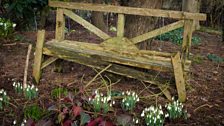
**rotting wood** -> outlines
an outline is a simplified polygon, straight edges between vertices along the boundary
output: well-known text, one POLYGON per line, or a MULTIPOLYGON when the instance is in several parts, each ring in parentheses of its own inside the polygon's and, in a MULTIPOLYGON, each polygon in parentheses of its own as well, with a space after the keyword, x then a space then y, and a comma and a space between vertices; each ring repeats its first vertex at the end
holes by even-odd
POLYGON ((178 98, 180 102, 185 102, 186 100, 186 94, 185 83, 184 76, 183 72, 182 65, 180 57, 180 53, 178 52, 173 58, 172 56, 172 61, 174 74, 176 85, 177 90, 178 94, 178 98))
MULTIPOLYGON (((100 59, 96 59, 95 57, 85 56, 79 53, 73 53, 73 51, 71 50, 64 50, 56 48, 48 48, 50 47, 42 49, 44 50, 43 52, 44 54, 52 56, 66 60, 74 62, 99 69, 103 69, 111 63, 100 59)), ((170 92, 166 89, 163 88, 165 83, 167 81, 161 78, 155 78, 156 75, 154 75, 138 70, 134 68, 117 64, 112 63, 112 66, 108 69, 106 71, 116 74, 140 80, 146 82, 156 85, 160 86, 159 87, 163 92, 165 96, 169 99, 170 99, 170 92)))
POLYGON ((124 35, 124 30, 125 22, 125 18, 124 14, 118 14, 117 28, 117 36, 119 37, 123 37, 124 35))
POLYGON ((65 20, 63 12, 63 9, 57 8, 56 22, 56 26, 55 37, 58 41, 60 41, 64 40, 64 33, 65 35, 64 31, 65 25, 65 20))
MULTIPOLYGON (((81 42, 65 40, 60 42, 53 40, 46 43, 46 47, 49 48, 59 48, 65 50, 72 50, 74 54, 75 53, 80 53, 80 55, 87 56, 94 56, 95 58, 99 58, 106 61, 126 65, 143 68, 156 70, 163 71, 172 71, 171 57, 164 57, 155 55, 147 54, 147 51, 143 51, 133 50, 132 51, 126 50, 118 50, 100 46, 98 44, 81 42)), ((190 63, 189 61, 185 63, 187 66, 191 64, 190 63)), ((186 71, 190 71, 187 68, 186 71)), ((190 68, 189 67, 185 67, 188 68, 190 68)))
POLYGON ((130 7, 116 6, 111 5, 93 4, 83 3, 69 2, 51 1, 49 1, 49 6, 52 7, 64 8, 71 9, 85 10, 92 11, 109 12, 116 13, 120 13, 133 15, 148 16, 162 17, 178 19, 187 19, 202 20, 206 20, 206 16, 205 14, 197 13, 193 13, 178 11, 163 10, 157 9, 139 8, 130 7))
POLYGON ((39 83, 41 72, 42 55, 43 54, 42 50, 43 52, 43 46, 45 38, 45 30, 39 30, 37 34, 37 41, 36 45, 35 54, 33 68, 33 76, 35 80, 36 83, 39 83))
POLYGON ((189 57, 189 52, 191 45, 192 38, 193 26, 193 20, 185 20, 184 26, 183 41, 181 51, 181 59, 184 64, 185 62, 189 57))
POLYGON ((87 21, 85 20, 81 17, 77 15, 71 11, 66 9, 62 9, 64 10, 64 14, 72 19, 81 25, 85 28, 92 32, 101 38, 105 40, 106 39, 110 38, 110 36, 98 28, 87 21))
POLYGON ((137 53, 139 52, 136 52, 136 53, 132 51, 132 53, 128 53, 128 51, 118 52, 116 52, 112 50, 108 50, 105 48, 104 48, 97 46, 98 44, 87 43, 77 42, 65 40, 64 41, 58 42, 50 41, 52 42, 47 42, 46 45, 47 48, 58 48, 61 50, 70 50, 74 52, 72 53, 79 53, 79 54, 84 56, 89 57, 91 56, 96 58, 97 59, 101 59, 106 61, 120 64, 137 67, 141 68, 150 69, 161 71, 171 71, 172 69, 171 59, 157 56, 147 56, 149 55, 142 56, 137 53))
POLYGON ((42 63, 41 68, 42 69, 43 69, 58 59, 59 58, 53 57, 48 58, 45 62, 42 63))
POLYGON ((136 44, 146 40, 157 36, 168 32, 184 26, 184 20, 183 20, 176 22, 165 26, 149 32, 147 33, 145 33, 141 35, 135 37, 130 40, 133 41, 134 44, 136 44))

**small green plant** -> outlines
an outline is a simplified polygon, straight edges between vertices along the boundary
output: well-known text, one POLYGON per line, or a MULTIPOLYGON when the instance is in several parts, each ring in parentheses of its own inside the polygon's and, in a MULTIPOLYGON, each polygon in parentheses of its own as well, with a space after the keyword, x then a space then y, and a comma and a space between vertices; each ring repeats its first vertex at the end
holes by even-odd
MULTIPOLYGON (((170 41, 175 44, 180 45, 182 44, 183 38, 183 30, 184 32, 183 28, 179 28, 179 29, 174 30, 158 36, 155 38, 156 40, 169 41, 170 41)), ((201 41, 200 37, 196 36, 193 36, 192 39, 192 44, 195 45, 199 45, 201 41)))
POLYGON ((0 92, 0 110, 2 110, 4 106, 7 106, 9 102, 9 97, 7 95, 6 91, 3 89, 1 89, 0 92))
POLYGON ((94 98, 89 98, 89 102, 93 105, 93 108, 95 112, 101 112, 102 109, 103 113, 107 113, 108 112, 110 107, 112 107, 112 104, 115 104, 115 101, 112 101, 110 94, 109 96, 104 96, 102 93, 100 94, 97 89, 95 92, 95 94, 94 98))
POLYGON ((37 105, 35 103, 34 105, 26 106, 24 109, 24 115, 26 119, 30 119, 30 118, 36 121, 40 120, 44 114, 44 110, 37 105))
POLYGON ((139 98, 137 94, 133 91, 125 91, 127 92, 122 92, 122 94, 124 97, 122 100, 121 106, 123 110, 127 111, 131 111, 135 108, 136 104, 139 100, 139 98))
POLYGON ((38 88, 33 85, 29 86, 31 85, 26 85, 28 86, 24 89, 23 90, 23 85, 21 83, 17 82, 13 82, 13 86, 16 93, 22 94, 24 91, 25 98, 29 99, 30 100, 37 97, 38 95, 38 88))
POLYGON ((164 118, 162 109, 161 105, 158 107, 150 106, 149 108, 145 108, 142 112, 141 115, 141 117, 143 117, 145 121, 145 124, 148 126, 163 126, 165 118, 164 118))
POLYGON ((38 88, 33 85, 32 86, 28 85, 27 84, 27 88, 25 88, 24 93, 25 94, 25 98, 26 98, 30 100, 37 97, 38 95, 38 88))
POLYGON ((60 88, 56 88, 51 91, 51 96, 54 98, 58 98, 62 96, 66 96, 68 94, 68 90, 64 88, 58 87, 60 88))
POLYGON ((224 58, 218 56, 214 54, 208 54, 207 56, 210 61, 211 59, 211 61, 219 63, 224 62, 224 58))
POLYGON ((23 93, 23 87, 21 83, 20 82, 16 83, 18 82, 13 82, 13 85, 15 92, 20 94, 23 93))
POLYGON ((169 119, 175 119, 183 117, 186 119, 187 117, 187 113, 188 112, 184 111, 183 106, 183 104, 177 100, 175 102, 174 98, 172 98, 172 102, 167 105, 165 105, 166 110, 167 108, 168 113, 166 114, 165 115, 166 118, 169 117, 169 119))
POLYGON ((16 26, 16 24, 11 22, 12 21, 2 18, 0 18, 0 37, 6 38, 12 34, 14 29, 16 26))

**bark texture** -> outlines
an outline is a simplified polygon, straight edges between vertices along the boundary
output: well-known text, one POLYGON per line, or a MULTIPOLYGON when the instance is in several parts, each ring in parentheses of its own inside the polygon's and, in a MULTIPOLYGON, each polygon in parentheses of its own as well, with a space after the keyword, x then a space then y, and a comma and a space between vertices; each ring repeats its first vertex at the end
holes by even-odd
MULTIPOLYGON (((104 21, 104 17, 102 12, 97 12, 93 11, 92 14, 92 23, 100 29, 106 32, 107 31, 107 27, 104 21)), ((93 0, 93 3, 101 4, 102 1, 100 0, 93 0)))
MULTIPOLYGON (((157 22, 157 18, 149 17, 140 16, 130 15, 126 15, 125 30, 125 36, 129 38, 132 38, 138 35, 140 35, 149 31, 150 31, 155 28, 157 22)), ((151 8, 156 8, 158 9, 162 7, 162 0, 130 0, 127 2, 123 4, 126 6, 134 7, 151 8)), ((149 41, 145 41, 147 42, 140 43, 139 46, 140 49, 147 49, 149 44, 149 41)))
MULTIPOLYGON (((182 5, 182 10, 185 11, 195 13, 199 13, 200 11, 201 0, 183 0, 182 5)), ((196 30, 200 29, 200 25, 198 20, 197 22, 195 19, 194 24, 194 30, 196 30)))

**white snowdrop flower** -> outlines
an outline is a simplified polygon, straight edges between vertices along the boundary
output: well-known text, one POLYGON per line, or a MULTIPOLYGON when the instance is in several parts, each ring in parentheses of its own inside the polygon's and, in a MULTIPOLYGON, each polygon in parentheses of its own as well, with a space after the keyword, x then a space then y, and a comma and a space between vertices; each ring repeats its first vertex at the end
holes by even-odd
POLYGON ((94 90, 96 91, 93 93, 98 94, 98 90, 94 90))
POLYGON ((162 107, 163 106, 159 105, 159 109, 162 109, 162 107))
POLYGON ((23 122, 21 125, 21 126, 25 126, 23 122))
POLYGON ((36 93, 38 90, 38 88, 36 88, 36 93))
POLYGON ((138 124, 139 121, 138 120, 137 118, 135 123, 138 124))
POLYGON ((16 26, 16 24, 13 24, 13 28, 17 27, 16 26))
POLYGON ((103 93, 101 93, 100 96, 103 97, 103 93))
POLYGON ((6 96, 8 94, 5 92, 2 94, 6 96))
POLYGON ((34 87, 34 85, 32 85, 31 88, 32 90, 34 87))
POLYGON ((0 91, 0 94, 2 94, 4 90, 2 88, 0 91))
POLYGON ((141 114, 141 117, 144 117, 145 115, 143 111, 141 114))
POLYGON ((127 101, 126 106, 129 106, 129 103, 127 101))
POLYGON ((25 90, 29 91, 29 88, 28 88, 25 90))
POLYGON ((2 21, 0 24, 1 25, 3 25, 2 21))
POLYGON ((108 104, 110 105, 111 108, 112 106, 112 104, 108 104))
POLYGON ((122 92, 122 95, 126 94, 124 93, 126 92, 122 92))
POLYGON ((122 100, 123 104, 125 101, 123 98, 122 100))
POLYGON ((110 101, 111 100, 111 96, 108 96, 107 99, 107 101, 110 101))
POLYGON ((14 83, 16 82, 13 82, 13 86, 14 88, 16 84, 14 83))
POLYGON ((4 98, 0 97, 0 101, 3 101, 3 99, 4 98))
POLYGON ((168 113, 166 114, 165 115, 166 118, 170 116, 169 115, 168 113))
POLYGON ((16 125, 16 120, 14 120, 13 123, 13 125, 16 125))
POLYGON ((91 98, 89 97, 88 101, 91 101, 91 98))
POLYGON ((154 120, 154 124, 155 124, 157 120, 156 121, 156 117, 154 120))
POLYGON ((112 103, 114 106, 115 102, 115 101, 113 101, 112 103))

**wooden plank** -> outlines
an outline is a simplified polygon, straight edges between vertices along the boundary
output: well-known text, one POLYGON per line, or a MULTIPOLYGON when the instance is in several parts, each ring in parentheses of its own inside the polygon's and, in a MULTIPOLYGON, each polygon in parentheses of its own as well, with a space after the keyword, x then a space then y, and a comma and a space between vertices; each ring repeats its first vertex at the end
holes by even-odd
POLYGON ((96 59, 100 58, 102 60, 114 63, 116 63, 131 66, 148 69, 163 71, 172 71, 171 57, 164 57, 152 55, 145 53, 141 53, 141 51, 136 51, 132 50, 131 53, 127 50, 115 50, 102 47, 97 44, 89 43, 85 43, 81 42, 64 40, 65 41, 60 42, 52 41, 45 44, 47 48, 58 48, 62 50, 70 50, 74 53, 78 53, 81 55, 85 55, 89 56, 97 58, 96 59))
POLYGON ((41 68, 42 69, 43 69, 49 65, 57 60, 59 58, 53 57, 48 58, 45 62, 42 63, 41 68))
POLYGON ((55 35, 55 39, 60 41, 64 40, 64 36, 65 32, 64 34, 65 26, 65 21, 63 13, 63 9, 57 8, 56 21, 56 28, 55 35))
POLYGON ((183 41, 181 51, 181 56, 182 62, 185 62, 186 58, 187 60, 189 56, 189 52, 191 45, 192 36, 193 30, 193 20, 185 20, 184 26, 183 41))
POLYGON ((116 13, 120 13, 134 15, 149 16, 162 17, 178 19, 187 19, 202 20, 206 20, 206 14, 197 13, 193 13, 178 11, 161 10, 157 9, 139 8, 130 7, 118 6, 109 5, 95 4, 82 3, 70 2, 51 1, 49 1, 49 6, 54 7, 60 8, 75 9, 92 11, 109 12, 116 13))
POLYGON ((117 28, 117 36, 119 37, 123 37, 124 35, 124 30, 125 22, 125 18, 124 14, 118 14, 117 28))
POLYGON ((178 94, 178 97, 180 102, 184 102, 186 99, 186 93, 185 84, 184 75, 182 67, 182 65, 180 57, 180 53, 179 52, 173 57, 171 57, 173 66, 174 73, 176 85, 177 90, 178 94))
POLYGON ((184 20, 182 20, 177 22, 176 22, 165 26, 149 32, 138 36, 131 39, 132 42, 136 44, 146 40, 157 36, 168 32, 184 26, 184 20))
MULTIPOLYGON (((170 100, 171 100, 171 96, 169 91, 167 90, 169 89, 164 90, 164 85, 162 85, 166 83, 166 80, 161 78, 158 79, 154 77, 158 75, 156 75, 138 70, 135 68, 133 68, 117 64, 112 64, 112 66, 105 71, 124 76, 131 78, 138 79, 138 80, 146 82, 159 86, 159 87, 163 92, 166 97, 170 100)), ((52 56, 66 60, 74 62, 91 67, 99 69, 103 69, 110 64, 112 63, 108 62, 98 59, 90 57, 85 55, 81 55, 77 53, 73 54, 72 54, 71 50, 61 50, 61 48, 58 52, 58 49, 54 48, 44 48, 44 54, 52 56)))
POLYGON ((64 14, 72 19, 87 29, 95 34, 101 38, 105 40, 106 39, 110 38, 110 36, 98 28, 87 21, 85 20, 81 17, 77 15, 71 11, 70 10, 64 9, 64 14))
POLYGON ((42 55, 43 44, 45 39, 45 30, 40 30, 39 32, 38 30, 37 37, 37 41, 36 45, 35 54, 33 68, 33 76, 35 80, 36 83, 39 83, 41 72, 42 55))

